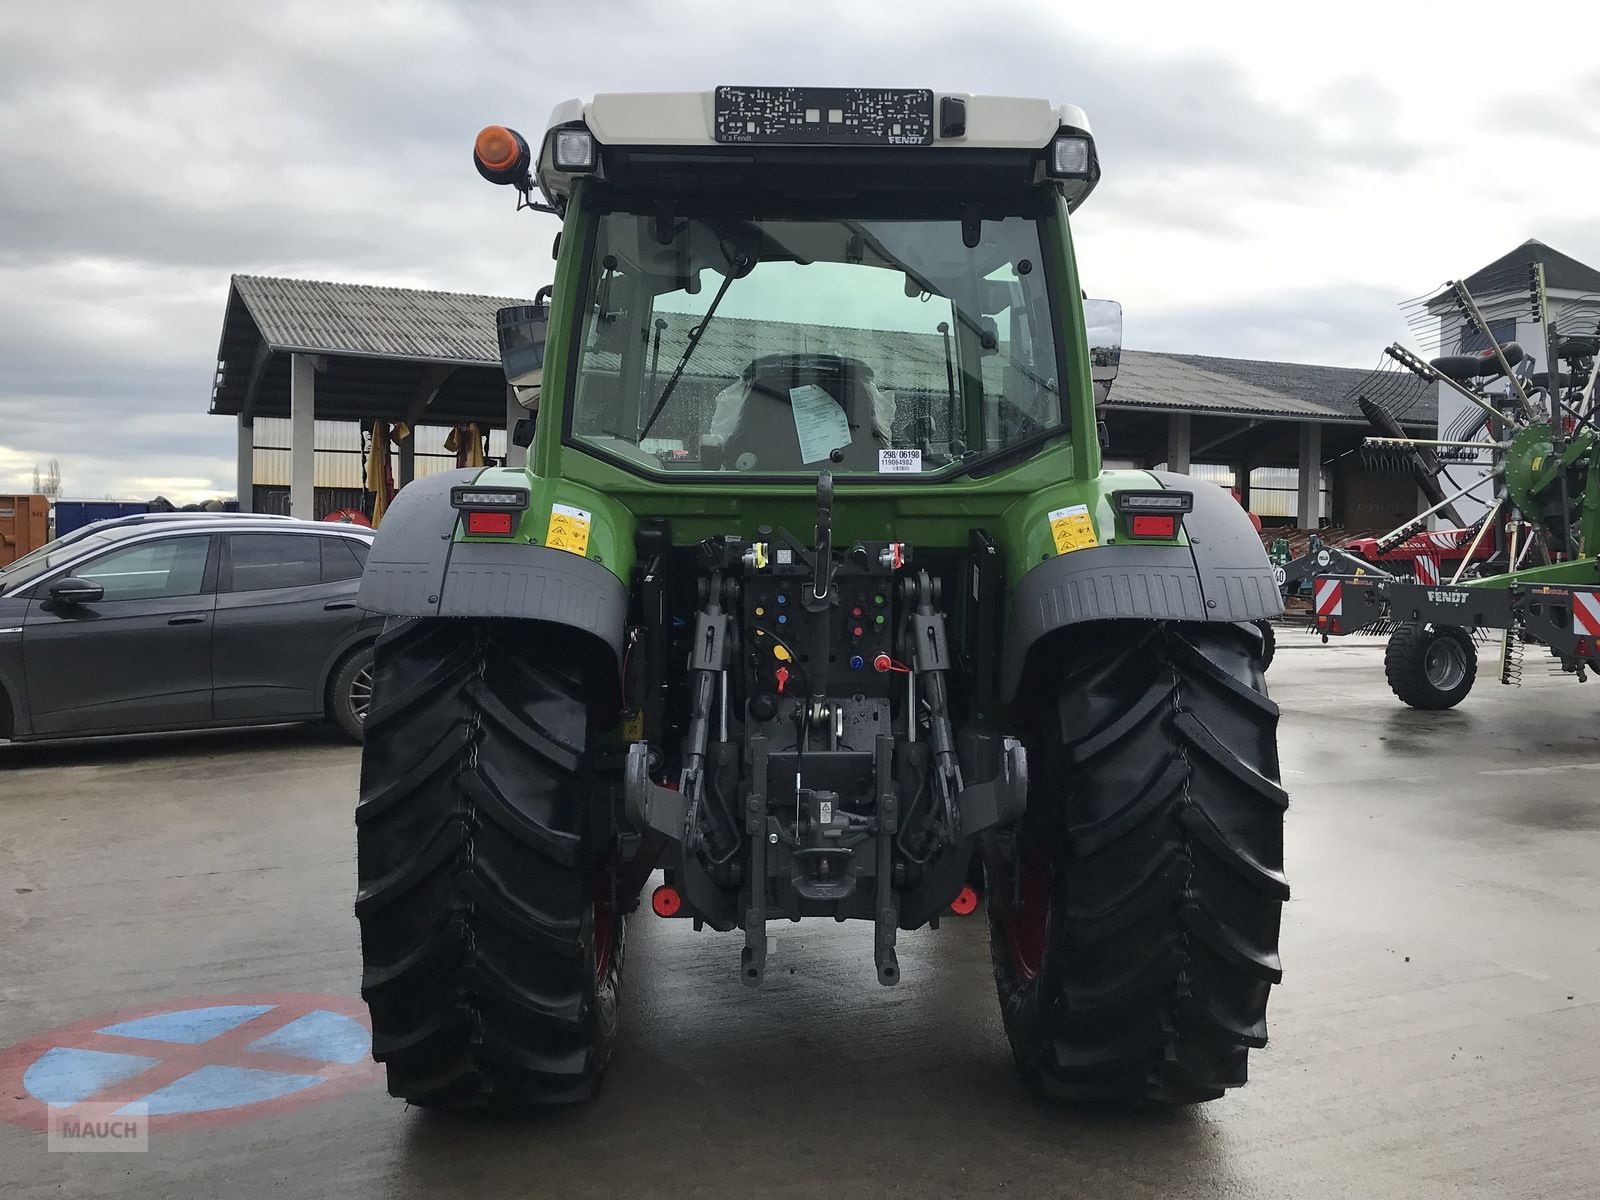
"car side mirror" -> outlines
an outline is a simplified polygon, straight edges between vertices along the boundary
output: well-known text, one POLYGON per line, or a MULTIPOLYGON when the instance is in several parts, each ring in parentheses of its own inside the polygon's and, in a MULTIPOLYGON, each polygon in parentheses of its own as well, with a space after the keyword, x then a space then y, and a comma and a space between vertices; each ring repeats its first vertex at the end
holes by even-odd
POLYGON ((496 321, 502 369, 509 384, 520 388, 536 388, 541 385, 545 346, 547 338, 549 310, 544 298, 545 289, 541 289, 541 295, 533 305, 512 306, 498 310, 496 321))
POLYGON ((1122 308, 1119 302, 1107 300, 1085 299, 1083 303, 1091 367, 1091 375, 1095 388, 1097 405, 1104 402, 1119 369, 1122 344, 1122 308))
POLYGON ((49 586, 48 593, 52 600, 65 605, 77 605, 93 603, 104 598, 104 586, 78 577, 67 577, 55 581, 49 586))

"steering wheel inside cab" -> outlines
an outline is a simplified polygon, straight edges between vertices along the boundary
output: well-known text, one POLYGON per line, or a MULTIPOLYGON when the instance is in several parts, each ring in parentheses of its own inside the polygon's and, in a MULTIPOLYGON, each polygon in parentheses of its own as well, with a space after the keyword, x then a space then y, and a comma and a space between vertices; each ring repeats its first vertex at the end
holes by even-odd
POLYGON ((878 449, 888 445, 887 430, 880 428, 874 401, 873 369, 860 359, 829 353, 784 353, 761 356, 744 367, 739 382, 738 409, 731 430, 719 444, 713 434, 702 441, 702 466, 706 469, 772 474, 809 473, 825 467, 868 473, 878 471, 878 449), (842 409, 850 437, 821 460, 803 461, 792 392, 805 387, 817 387, 842 409))

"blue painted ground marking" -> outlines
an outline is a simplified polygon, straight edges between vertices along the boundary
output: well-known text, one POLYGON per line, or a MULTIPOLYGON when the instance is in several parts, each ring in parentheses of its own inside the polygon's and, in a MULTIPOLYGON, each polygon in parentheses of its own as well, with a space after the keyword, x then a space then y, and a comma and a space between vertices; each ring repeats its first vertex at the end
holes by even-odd
POLYGON ((371 1040, 362 1004, 352 997, 280 993, 197 997, 80 1020, 0 1049, 0 1119, 36 1129, 47 1128, 47 1105, 67 1106, 96 1101, 124 1113, 139 1104, 163 1130, 211 1128, 288 1111, 374 1085, 382 1071, 370 1058, 371 1040))
POLYGON ((50 1049, 29 1066, 23 1077, 24 1086, 29 1094, 46 1103, 60 1105, 73 1104, 89 1098, 109 1086, 131 1077, 159 1063, 161 1059, 78 1048, 57 1046, 50 1049))
POLYGON ((313 1075, 293 1075, 281 1072, 212 1065, 203 1067, 144 1097, 150 1115, 167 1115, 206 1112, 258 1103, 294 1093, 324 1082, 321 1077, 313 1075))
POLYGON ((273 1005, 225 1005, 174 1011, 136 1019, 100 1028, 101 1033, 188 1045, 199 1045, 233 1029, 271 1010, 273 1005))
POLYGON ((359 1063, 366 1058, 370 1047, 370 1034, 360 1023, 347 1016, 319 1008, 249 1044, 246 1049, 252 1051, 268 1051, 347 1064, 359 1063))

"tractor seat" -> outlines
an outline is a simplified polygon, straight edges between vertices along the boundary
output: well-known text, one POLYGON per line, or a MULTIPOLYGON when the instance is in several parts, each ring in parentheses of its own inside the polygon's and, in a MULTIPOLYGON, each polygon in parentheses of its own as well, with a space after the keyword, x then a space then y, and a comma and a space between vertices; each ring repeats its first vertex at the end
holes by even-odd
POLYGON ((887 429, 881 427, 872 369, 860 360, 832 354, 776 354, 756 359, 742 373, 740 383, 724 392, 712 428, 732 426, 723 444, 722 469, 768 473, 808 473, 826 466, 857 472, 876 472, 878 448, 888 445, 887 429), (805 386, 819 387, 843 409, 851 439, 834 451, 834 456, 806 462, 802 457, 790 391, 805 386), (727 407, 735 405, 737 410, 730 416, 727 407))

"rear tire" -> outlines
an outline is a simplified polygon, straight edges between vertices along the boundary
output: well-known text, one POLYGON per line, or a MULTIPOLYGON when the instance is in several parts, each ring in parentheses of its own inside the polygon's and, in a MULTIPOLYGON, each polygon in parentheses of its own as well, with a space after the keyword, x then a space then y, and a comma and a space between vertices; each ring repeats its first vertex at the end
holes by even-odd
POLYGON ((1261 670, 1264 672, 1270 668, 1275 657, 1276 643, 1275 627, 1271 621, 1263 619, 1252 623, 1260 631, 1262 639, 1261 658, 1261 670))
POLYGON ((1397 625, 1388 642, 1385 655, 1386 678, 1394 694, 1410 707, 1426 710, 1443 710, 1455 706, 1469 693, 1475 680, 1477 665, 1476 648, 1468 632, 1452 626, 1433 626, 1415 622, 1397 625))
POLYGON ((599 1088, 614 1042, 625 923, 615 904, 611 814, 592 802, 581 649, 529 622, 425 619, 400 623, 377 642, 374 703, 367 722, 357 823, 360 922, 364 965, 362 993, 371 1009, 374 1057, 387 1066, 389 1093, 425 1107, 512 1109, 589 1100, 599 1088))
POLYGON ((1246 1081, 1246 1053, 1267 1043, 1265 1012, 1270 986, 1282 979, 1277 942, 1282 903, 1290 894, 1281 868, 1285 795, 1280 785, 1276 741, 1277 707, 1266 696, 1260 661, 1261 640, 1250 626, 1117 622, 1087 626, 1063 637, 1031 680, 1032 694, 1048 698, 1029 739, 1033 786, 1017 840, 1016 864, 990 890, 991 950, 1004 1023, 1019 1070, 1032 1090, 1046 1097, 1112 1105, 1184 1104, 1213 1099, 1246 1081))

